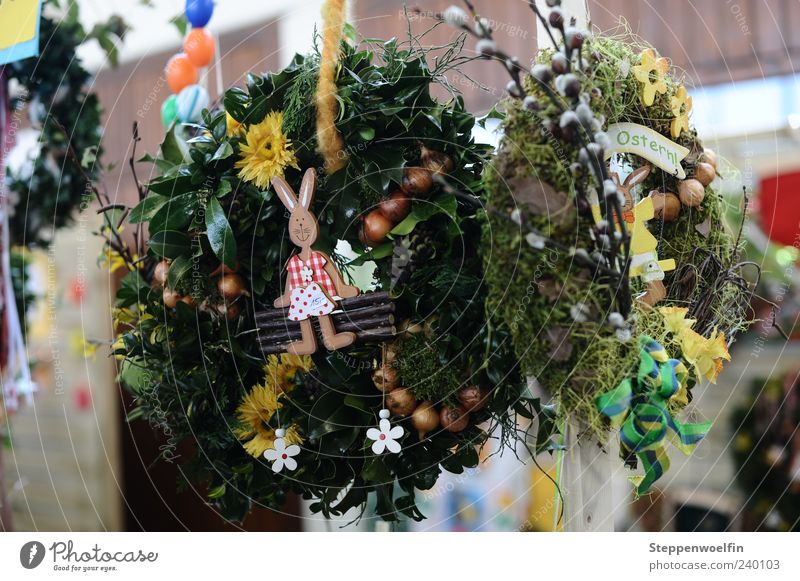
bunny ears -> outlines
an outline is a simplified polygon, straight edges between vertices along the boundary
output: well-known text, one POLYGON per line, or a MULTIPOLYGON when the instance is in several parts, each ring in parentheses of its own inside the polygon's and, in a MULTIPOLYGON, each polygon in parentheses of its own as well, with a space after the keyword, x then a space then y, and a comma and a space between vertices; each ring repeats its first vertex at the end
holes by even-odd
POLYGON ((282 178, 278 176, 273 177, 271 182, 283 204, 290 212, 294 211, 298 204, 307 210, 309 209, 313 198, 316 186, 316 172, 314 168, 308 168, 304 174, 300 189, 299 201, 294 192, 287 182, 282 178))

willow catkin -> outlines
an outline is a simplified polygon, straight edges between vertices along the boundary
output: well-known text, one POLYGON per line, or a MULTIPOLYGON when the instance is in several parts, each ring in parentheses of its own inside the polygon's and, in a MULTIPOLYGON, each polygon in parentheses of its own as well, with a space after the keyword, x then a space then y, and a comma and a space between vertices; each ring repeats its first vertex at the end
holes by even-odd
POLYGON ((346 0, 327 0, 323 8, 323 17, 324 25, 322 37, 323 41, 316 98, 317 111, 316 126, 319 153, 323 156, 326 174, 331 174, 342 168, 346 162, 343 139, 335 124, 338 108, 336 97, 336 72, 346 13, 346 0))

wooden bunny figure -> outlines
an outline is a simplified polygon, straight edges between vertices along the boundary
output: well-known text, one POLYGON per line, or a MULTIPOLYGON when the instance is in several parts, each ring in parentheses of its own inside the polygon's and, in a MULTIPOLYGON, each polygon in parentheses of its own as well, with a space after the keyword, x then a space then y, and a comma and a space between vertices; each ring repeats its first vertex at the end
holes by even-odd
POLYGON ((300 249, 299 253, 291 257, 287 263, 287 277, 284 294, 274 301, 275 308, 289 307, 288 319, 300 323, 302 338, 289 344, 287 350, 291 354, 308 355, 317 351, 317 342, 311 318, 316 317, 319 321, 323 343, 328 350, 336 350, 349 346, 356 338, 353 332, 336 332, 329 314, 336 309, 335 298, 349 298, 359 295, 359 288, 346 284, 338 270, 327 255, 311 248, 319 235, 319 227, 315 216, 309 211, 316 186, 316 171, 310 167, 305 173, 301 184, 299 200, 288 184, 281 177, 273 177, 271 181, 279 197, 290 213, 289 233, 291 241, 300 249))
POLYGON ((634 205, 631 189, 636 185, 642 182, 650 174, 650 166, 643 166, 632 171, 626 178, 624 182, 620 183, 618 175, 614 173, 611 177, 624 197, 623 218, 630 235, 631 262, 629 273, 631 277, 639 276, 646 284, 646 292, 637 298, 641 302, 650 306, 654 305, 666 296, 666 289, 663 283, 666 271, 675 269, 676 265, 674 259, 664 260, 659 260, 657 253, 658 239, 647 229, 646 222, 654 218, 655 212, 652 198, 645 196, 638 203, 634 205))

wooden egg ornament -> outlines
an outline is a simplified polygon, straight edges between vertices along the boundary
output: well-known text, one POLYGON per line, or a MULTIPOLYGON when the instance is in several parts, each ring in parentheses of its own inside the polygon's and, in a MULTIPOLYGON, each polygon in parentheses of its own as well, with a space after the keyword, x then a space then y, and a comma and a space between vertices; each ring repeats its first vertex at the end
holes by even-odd
POLYGON ((249 296, 244 278, 240 275, 236 274, 228 274, 220 277, 217 284, 218 289, 220 293, 226 301, 233 301, 244 295, 249 296))
POLYGON ((407 194, 400 189, 391 193, 389 197, 381 201, 379 205, 380 212, 395 225, 402 221, 410 212, 411 204, 411 200, 407 194))
POLYGON ((716 171, 717 167, 717 156, 715 152, 711 149, 706 148, 699 157, 699 161, 708 163, 713 166, 716 171))
POLYGON ((181 299, 181 295, 177 292, 167 287, 164 287, 162 295, 162 299, 166 307, 171 308, 176 308, 177 304, 181 299))
POLYGON ((675 194, 671 192, 662 192, 655 190, 649 194, 653 201, 654 215, 656 219, 662 219, 665 221, 673 221, 679 216, 681 209, 681 203, 679 197, 675 194))
POLYGON ((170 58, 166 65, 165 72, 167 82, 172 92, 178 94, 186 87, 196 84, 198 80, 198 72, 196 67, 192 64, 187 55, 183 53, 179 53, 170 58))
POLYGON ((201 28, 207 25, 213 15, 214 7, 214 0, 186 0, 185 12, 186 18, 193 28, 201 28))
POLYGON ((490 391, 475 385, 471 385, 460 389, 457 393, 457 398, 462 407, 469 412, 475 412, 484 408, 488 403, 490 395, 490 391))
POLYGON ((444 175, 452 171, 454 167, 454 163, 451 157, 441 152, 432 150, 423 145, 422 144, 420 160, 424 168, 437 175, 444 175))
POLYGON ((436 429, 439 425, 440 416, 431 401, 426 400, 419 403, 412 413, 411 422, 418 433, 420 440, 423 440, 427 434, 436 429))
POLYGON ((421 167, 407 167, 404 171, 401 188, 404 192, 411 196, 424 196, 430 192, 433 186, 433 179, 430 171, 421 167))
POLYGON ((696 179, 704 186, 708 186, 716 178, 716 172, 715 168, 712 164, 705 162, 699 162, 695 168, 694 177, 696 179))
POLYGON ((689 207, 698 207, 702 202, 705 196, 703 184, 696 179, 691 178, 678 183, 678 191, 680 200, 683 205, 689 207))
POLYGON ((216 269, 210 273, 210 277, 215 277, 221 274, 232 274, 237 272, 241 268, 241 264, 239 259, 237 257, 233 268, 229 267, 222 262, 218 265, 216 269))
POLYGON ((376 388, 383 393, 387 393, 399 386, 399 380, 397 372, 391 365, 384 364, 372 373, 372 380, 376 388))
POLYGON ((215 44, 213 36, 204 28, 195 28, 189 32, 184 42, 183 48, 186 55, 194 66, 200 68, 207 67, 212 61, 215 51, 215 44))
POLYGON ((388 234, 394 226, 390 220, 378 209, 376 209, 367 214, 362 225, 363 231, 363 239, 369 246, 373 246, 383 242, 388 234))
POLYGON ((447 430, 453 433, 463 431, 469 425, 469 414, 463 407, 459 406, 454 407, 448 406, 443 406, 440 412, 440 421, 442 426, 447 430))
POLYGON ((199 121, 203 110, 209 107, 209 96, 207 90, 199 85, 195 84, 184 88, 179 94, 177 98, 177 119, 184 123, 190 123, 199 121))
POLYGON ((170 265, 169 261, 163 260, 156 264, 153 273, 151 284, 154 288, 163 288, 165 285, 170 265))
POLYGON ((385 407, 390 411, 393 416, 408 416, 413 412, 417 405, 417 401, 410 389, 402 387, 394 389, 387 394, 385 402, 385 407))
POLYGON ((177 95, 170 95, 163 103, 161 107, 161 113, 162 123, 168 129, 177 118, 177 95))

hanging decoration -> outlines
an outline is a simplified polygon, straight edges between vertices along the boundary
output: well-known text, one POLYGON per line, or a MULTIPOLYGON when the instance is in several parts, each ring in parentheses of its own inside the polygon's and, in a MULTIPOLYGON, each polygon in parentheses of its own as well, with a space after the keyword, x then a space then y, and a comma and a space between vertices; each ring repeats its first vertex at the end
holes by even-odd
POLYGON ((290 491, 314 499, 311 509, 328 517, 364 507, 373 495, 381 519, 424 518, 415 501, 417 491, 431 488, 443 470, 458 473, 478 463, 478 450, 493 429, 504 443, 526 440, 515 418, 543 415, 537 425, 546 447, 553 420, 527 392, 524 379, 516 370, 507 328, 487 321, 480 233, 485 194, 481 177, 490 148, 472 141, 476 122, 444 76, 471 59, 459 53, 461 38, 434 58, 421 38, 359 41, 352 26, 335 24, 340 2, 326 6, 333 37, 323 33, 323 46, 274 73, 248 75, 246 86, 225 91, 222 107, 202 111, 195 136, 182 147, 172 126, 161 145, 157 177, 142 188, 147 195, 128 215, 135 232, 146 225, 150 237, 145 247, 122 246, 112 232, 105 233, 108 255, 131 271, 122 280, 114 312, 119 335, 113 351, 122 361, 120 380, 137 396, 133 414, 170 429, 176 442, 193 438, 198 454, 184 458, 187 474, 209 484, 209 498, 226 518, 241 519, 253 505, 278 508, 290 491), (331 104, 318 89, 328 77, 335 108, 333 118, 319 112, 331 104), (339 134, 341 165, 331 163, 332 148, 320 142, 339 134), (354 281, 357 267, 373 274, 354 281), (434 87, 445 92, 445 101, 432 97, 434 87), (142 382, 138 369, 146 365, 148 381, 142 382))
POLYGON ((161 109, 162 121, 168 129, 175 122, 186 123, 195 123, 200 120, 200 113, 209 106, 209 96, 207 87, 199 85, 201 70, 210 65, 216 53, 216 42, 213 36, 205 27, 211 19, 214 7, 213 0, 187 0, 184 13, 186 19, 193 27, 185 37, 183 44, 183 52, 173 55, 168 61, 165 68, 165 76, 169 87, 173 94, 166 98, 161 109))
POLYGON ((686 425, 676 419, 691 400, 691 389, 702 380, 715 381, 728 355, 728 345, 752 320, 749 304, 755 288, 742 276, 747 264, 739 261, 739 235, 732 234, 723 222, 723 199, 712 183, 717 176, 716 155, 705 147, 688 121, 692 103, 682 80, 653 48, 636 41, 627 42, 576 28, 557 0, 547 0, 547 8, 528 3, 549 47, 540 51, 530 69, 497 45, 488 18, 481 18, 469 0, 464 1, 467 11, 454 7, 440 18, 477 38, 476 52, 504 65, 509 75, 499 151, 484 174, 488 200, 484 235, 488 292, 487 308, 497 324, 507 326, 523 372, 552 395, 559 423, 577 424, 580 437, 607 443, 612 429, 621 428, 622 459, 633 469, 640 463, 645 475, 634 479, 641 495, 668 466, 663 437, 670 431, 688 452, 709 428, 706 424, 686 425), (682 316, 686 325, 680 334, 670 330, 666 322, 682 316))

